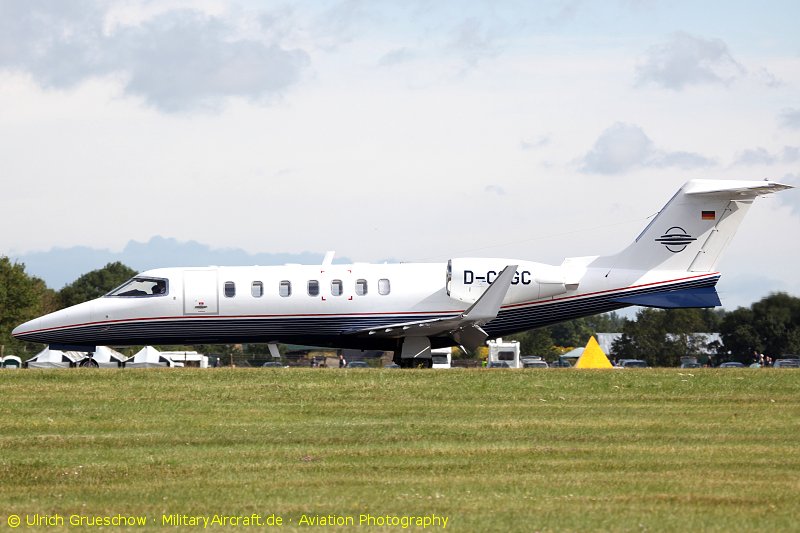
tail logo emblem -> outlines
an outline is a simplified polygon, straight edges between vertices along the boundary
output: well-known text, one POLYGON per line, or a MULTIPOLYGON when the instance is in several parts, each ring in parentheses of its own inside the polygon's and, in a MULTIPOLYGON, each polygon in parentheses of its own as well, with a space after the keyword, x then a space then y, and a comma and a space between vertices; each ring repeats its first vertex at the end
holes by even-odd
POLYGON ((689 234, 681 227, 674 226, 670 228, 660 237, 654 240, 664 245, 670 252, 675 253, 681 252, 696 239, 689 234))

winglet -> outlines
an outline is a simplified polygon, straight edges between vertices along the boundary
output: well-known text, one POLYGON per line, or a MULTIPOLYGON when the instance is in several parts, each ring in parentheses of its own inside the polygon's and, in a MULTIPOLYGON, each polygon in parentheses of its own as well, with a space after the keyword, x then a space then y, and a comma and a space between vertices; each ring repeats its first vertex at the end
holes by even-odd
POLYGON ((483 324, 495 318, 511 284, 518 265, 509 265, 505 267, 480 298, 460 316, 465 321, 477 324, 483 324))

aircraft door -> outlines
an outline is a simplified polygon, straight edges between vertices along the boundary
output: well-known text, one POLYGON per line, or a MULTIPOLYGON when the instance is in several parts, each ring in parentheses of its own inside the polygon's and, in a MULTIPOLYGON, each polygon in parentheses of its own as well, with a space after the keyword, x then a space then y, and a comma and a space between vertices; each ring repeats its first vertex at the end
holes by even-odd
POLYGON ((184 273, 184 314, 188 315, 211 314, 218 314, 218 295, 217 270, 186 270, 184 273))

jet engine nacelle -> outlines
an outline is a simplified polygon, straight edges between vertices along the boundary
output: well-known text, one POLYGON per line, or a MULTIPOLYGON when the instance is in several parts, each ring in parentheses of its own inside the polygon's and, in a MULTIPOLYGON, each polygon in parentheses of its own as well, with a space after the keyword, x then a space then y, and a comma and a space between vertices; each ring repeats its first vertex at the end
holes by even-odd
POLYGON ((450 297, 469 303, 475 302, 494 281, 503 269, 509 264, 517 263, 518 267, 504 301, 504 304, 543 299, 566 293, 567 289, 561 267, 526 261, 492 258, 456 258, 448 261, 446 282, 447 292, 450 297))

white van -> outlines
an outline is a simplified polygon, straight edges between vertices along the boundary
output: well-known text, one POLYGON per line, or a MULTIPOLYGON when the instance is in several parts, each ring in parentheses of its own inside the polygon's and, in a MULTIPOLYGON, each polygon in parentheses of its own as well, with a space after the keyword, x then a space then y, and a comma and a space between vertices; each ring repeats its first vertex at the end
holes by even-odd
POLYGON ((522 366, 520 359, 520 345, 519 341, 510 341, 504 342, 502 338, 498 338, 495 340, 491 340, 487 342, 489 349, 487 362, 487 366, 494 367, 501 366, 511 368, 521 368, 522 366))

